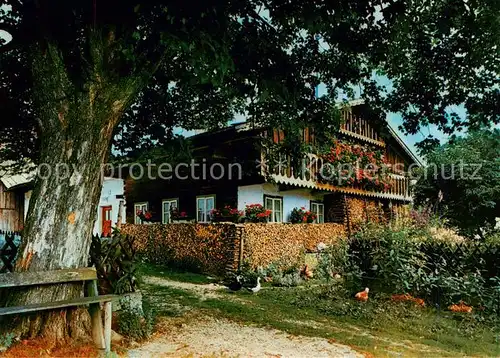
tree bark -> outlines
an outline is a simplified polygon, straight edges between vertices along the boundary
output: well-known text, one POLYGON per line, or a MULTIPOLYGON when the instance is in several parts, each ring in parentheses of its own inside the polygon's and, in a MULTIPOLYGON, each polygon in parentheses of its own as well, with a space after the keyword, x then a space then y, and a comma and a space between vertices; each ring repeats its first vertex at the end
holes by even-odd
MULTIPOLYGON (((29 213, 19 257, 16 266, 16 271, 44 271, 57 269, 86 267, 88 263, 88 255, 101 185, 100 170, 109 146, 109 136, 100 134, 100 128, 93 127, 91 123, 85 125, 81 124, 77 130, 70 130, 47 134, 42 138, 43 144, 41 165, 48 171, 41 170, 42 177, 37 177, 29 213)), ((70 332, 71 326, 66 313, 56 312, 23 319, 21 323, 21 334, 31 336, 42 335, 58 342, 65 341, 68 336, 81 336, 83 332, 70 332)), ((82 284, 61 285, 37 287, 11 295, 8 305, 18 305, 68 299, 81 296, 83 292, 82 284)), ((79 324, 73 324, 73 329, 77 328, 79 324)))
MULTIPOLYGON (((102 184, 101 167, 107 158, 113 131, 134 91, 131 87, 125 87, 120 90, 105 81, 104 75, 96 71, 83 87, 74 86, 68 76, 62 59, 56 48, 49 45, 36 53, 33 68, 35 84, 35 95, 41 128, 41 153, 38 173, 31 201, 19 256, 16 265, 15 271, 43 271, 87 266, 93 225, 96 218, 98 201, 102 184)), ((77 310, 72 309, 62 311, 45 313, 35 316, 17 317, 16 330, 22 336, 42 336, 55 344, 63 344, 70 338, 89 337, 88 326, 88 315, 84 309, 77 310)), ((75 298, 83 295, 83 285, 77 283, 36 287, 10 292, 5 303, 10 306, 75 298)))

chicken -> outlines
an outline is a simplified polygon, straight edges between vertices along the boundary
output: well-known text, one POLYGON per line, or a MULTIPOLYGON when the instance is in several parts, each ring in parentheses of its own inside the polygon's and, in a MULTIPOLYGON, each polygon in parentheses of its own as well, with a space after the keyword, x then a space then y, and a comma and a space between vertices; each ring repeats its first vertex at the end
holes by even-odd
POLYGON ((369 288, 365 288, 364 291, 363 291, 356 293, 355 298, 357 300, 361 302, 366 302, 368 299, 369 288))
POLYGON ((418 305, 419 306, 423 307, 425 306, 425 302, 424 300, 420 298, 416 298, 409 294, 402 294, 396 295, 392 295, 391 300, 394 301, 398 302, 399 301, 411 301, 418 305))
POLYGON ((471 306, 467 306, 463 301, 460 301, 458 305, 456 304, 454 304, 448 307, 449 310, 453 312, 459 312, 470 313, 472 312, 472 308, 471 306))
POLYGON ((398 302, 401 301, 408 301, 413 299, 413 297, 411 295, 407 294, 395 294, 391 296, 391 300, 394 301, 398 302))
POLYGON ((235 280, 226 285, 227 289, 233 292, 239 291, 242 287, 241 278, 241 276, 236 276, 235 280))
POLYGON ((313 274, 312 270, 310 270, 307 264, 306 264, 302 270, 301 268, 300 275, 300 276, 306 279, 306 280, 309 279, 313 278, 313 274))
POLYGON ((425 301, 423 299, 419 298, 415 298, 414 297, 413 302, 415 302, 415 304, 419 305, 417 306, 425 307, 425 301))

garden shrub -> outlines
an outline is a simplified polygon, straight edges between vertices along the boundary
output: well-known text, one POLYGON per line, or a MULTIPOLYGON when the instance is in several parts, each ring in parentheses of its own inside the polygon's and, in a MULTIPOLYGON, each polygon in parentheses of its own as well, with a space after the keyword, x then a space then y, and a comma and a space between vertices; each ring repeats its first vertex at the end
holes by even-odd
POLYGON ((1 352, 11 347, 14 342, 15 338, 16 338, 16 334, 11 332, 10 332, 0 335, 0 352, 1 352))
POLYGON ((424 298, 427 302, 444 308, 461 300, 486 312, 498 312, 500 307, 499 260, 500 246, 491 244, 435 240, 429 239, 428 235, 434 231, 423 227, 417 228, 411 227, 392 229, 388 227, 370 226, 358 232, 348 244, 347 255, 344 248, 331 246, 320 256, 319 271, 326 277, 332 272, 342 272, 346 288, 353 290, 368 287, 374 292, 384 292, 388 294, 399 294, 408 293, 416 297, 424 298))
POLYGON ((318 254, 318 264, 316 268, 317 277, 329 280, 336 274, 343 276, 351 270, 349 256, 349 245, 347 240, 338 240, 338 241, 328 246, 318 254))
POLYGON ((374 246, 371 253, 372 257, 372 271, 384 288, 390 292, 415 293, 419 291, 420 276, 425 274, 425 264, 423 255, 418 248, 413 242, 409 241, 407 235, 401 231, 397 232, 385 230, 379 238, 378 245, 374 246))
POLYGON ((112 234, 111 238, 101 238, 95 235, 92 239, 89 263, 96 268, 99 281, 99 289, 102 294, 106 294, 110 293, 117 294, 122 294, 136 291, 138 283, 138 257, 130 236, 124 234, 115 228, 112 234))
POLYGON ((296 264, 290 264, 286 261, 282 261, 278 260, 265 267, 258 267, 255 271, 247 260, 244 264, 240 274, 244 277, 244 283, 250 282, 255 283, 258 277, 261 277, 262 279, 269 280, 273 286, 284 287, 294 287, 300 285, 303 281, 300 275, 300 265, 296 264))
POLYGON ((298 270, 294 272, 283 273, 280 277, 279 275, 275 276, 273 276, 271 283, 273 286, 282 287, 295 287, 300 285, 303 281, 298 270))

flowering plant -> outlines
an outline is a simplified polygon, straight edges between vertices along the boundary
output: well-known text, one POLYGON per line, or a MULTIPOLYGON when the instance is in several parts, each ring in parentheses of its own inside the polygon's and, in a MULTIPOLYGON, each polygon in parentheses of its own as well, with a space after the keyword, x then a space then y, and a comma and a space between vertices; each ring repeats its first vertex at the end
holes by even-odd
POLYGON ((257 223, 258 222, 266 222, 269 218, 272 212, 271 210, 267 210, 260 204, 249 204, 251 205, 246 205, 245 212, 245 217, 246 217, 248 221, 257 223))
POLYGON ((321 156, 330 165, 325 165, 323 169, 323 178, 327 181, 339 186, 350 186, 359 187, 366 190, 385 191, 389 190, 391 186, 389 172, 389 166, 382 152, 373 150, 367 146, 363 146, 356 144, 351 144, 334 139, 333 144, 329 151, 321 156))
POLYGON ((145 210, 147 211, 138 210, 136 213, 137 217, 139 217, 142 222, 150 222, 152 219, 152 212, 145 210))
POLYGON ((178 208, 176 207, 172 207, 170 211, 170 215, 172 220, 177 220, 188 219, 188 216, 186 212, 184 211, 180 212, 178 208))
POLYGON ((313 223, 316 219, 316 214, 306 209, 303 207, 299 208, 294 208, 291 213, 290 216, 290 222, 295 223, 313 223))
POLYGON ((212 209, 210 212, 210 216, 212 221, 220 221, 218 222, 225 221, 238 222, 243 216, 244 215, 242 211, 240 211, 236 208, 232 208, 231 206, 227 205, 220 209, 212 209))

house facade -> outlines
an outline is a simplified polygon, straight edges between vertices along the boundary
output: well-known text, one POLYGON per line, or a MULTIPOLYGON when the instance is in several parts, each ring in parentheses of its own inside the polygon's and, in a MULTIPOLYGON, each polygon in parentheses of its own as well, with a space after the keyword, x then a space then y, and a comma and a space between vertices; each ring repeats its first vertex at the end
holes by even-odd
MULTIPOLYGON (((130 176, 126 179, 125 190, 128 203, 127 223, 142 223, 137 213, 147 211, 151 213, 153 222, 171 223, 170 209, 175 207, 189 218, 198 222, 209 222, 211 209, 229 206, 243 211, 247 205, 260 204, 271 211, 269 222, 288 222, 293 208, 304 208, 316 213, 316 222, 346 222, 350 206, 361 203, 365 211, 376 208, 381 215, 389 216, 399 208, 411 203, 410 180, 407 175, 408 168, 413 165, 420 165, 419 161, 394 131, 387 129, 385 133, 377 128, 376 123, 362 102, 358 102, 342 111, 342 124, 335 136, 342 145, 370 158, 377 154, 391 170, 382 181, 375 180, 373 185, 360 181, 338 183, 334 180, 323 178, 329 156, 311 152, 298 159, 282 154, 275 161, 268 160, 270 148, 284 140, 286 133, 278 129, 252 127, 249 123, 238 124, 213 132, 202 133, 192 137, 193 158, 191 163, 168 163, 172 176, 136 179, 130 176)), ((305 144, 314 144, 314 129, 305 128, 302 139, 305 144)))
POLYGON ((124 183, 123 179, 108 177, 104 177, 97 213, 97 217, 94 225, 93 234, 101 236, 110 236, 114 227, 119 223, 126 223, 126 203, 124 193, 124 183))

